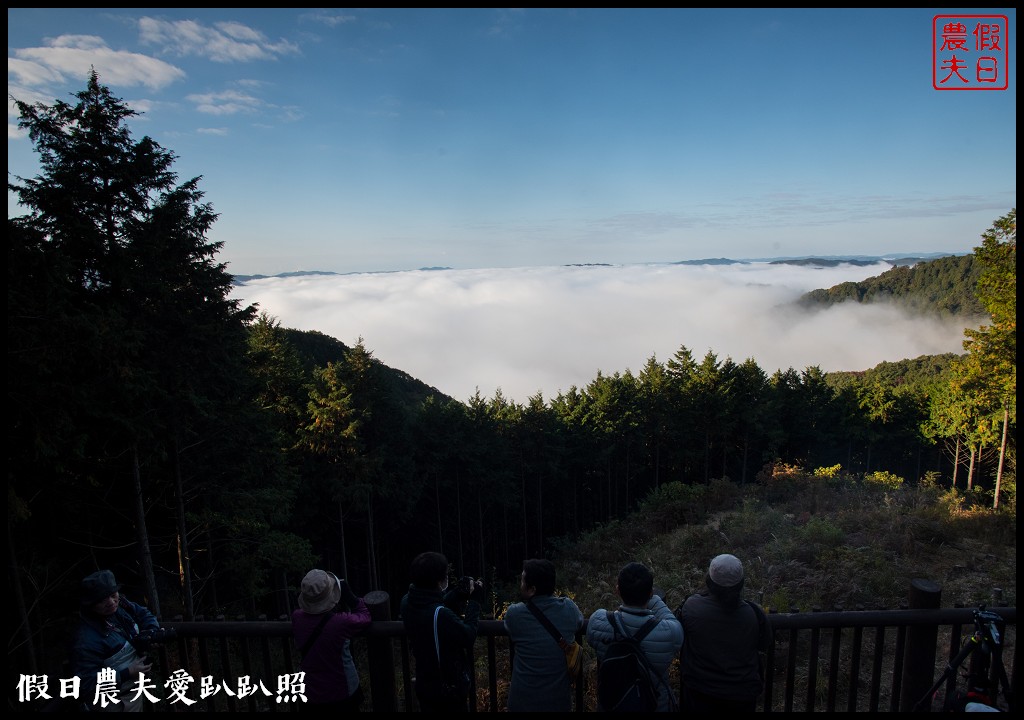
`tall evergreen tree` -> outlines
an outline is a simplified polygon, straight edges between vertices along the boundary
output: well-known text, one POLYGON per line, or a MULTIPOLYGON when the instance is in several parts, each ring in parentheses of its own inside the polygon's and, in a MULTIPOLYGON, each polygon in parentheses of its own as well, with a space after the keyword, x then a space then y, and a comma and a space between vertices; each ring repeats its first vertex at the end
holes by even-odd
MULTIPOLYGON (((9 219, 9 275, 20 279, 9 290, 11 356, 17 358, 20 376, 11 419, 12 436, 22 440, 12 454, 10 491, 22 500, 32 524, 49 523, 60 528, 69 582, 103 564, 120 570, 118 577, 141 586, 147 603, 157 614, 162 611, 155 567, 178 568, 163 574, 181 590, 184 609, 190 612, 192 596, 189 545, 198 502, 214 503, 213 512, 225 516, 241 509, 216 504, 237 501, 208 491, 224 480, 251 491, 284 478, 274 461, 257 463, 263 452, 260 420, 253 414, 246 358, 246 337, 256 309, 231 298, 232 277, 215 258, 222 245, 207 238, 216 217, 194 178, 180 183, 172 168, 176 156, 148 137, 135 141, 127 123, 137 114, 103 85, 94 71, 73 105, 59 100, 52 105, 15 102, 40 160, 41 175, 29 179, 16 177, 8 185, 26 214, 9 219), (38 503, 39 489, 62 503, 38 503), (105 548, 132 547, 132 556, 105 548), (67 548, 84 548, 80 555, 67 554, 67 548)), ((279 511, 288 507, 288 499, 278 492, 274 505, 279 511)))

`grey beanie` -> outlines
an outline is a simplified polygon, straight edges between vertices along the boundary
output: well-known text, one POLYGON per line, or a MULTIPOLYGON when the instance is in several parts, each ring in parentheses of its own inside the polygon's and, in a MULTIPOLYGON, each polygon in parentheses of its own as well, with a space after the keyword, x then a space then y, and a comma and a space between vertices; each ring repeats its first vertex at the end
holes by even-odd
POLYGON ((744 576, 744 571, 741 561, 733 555, 729 554, 720 554, 711 561, 708 572, 709 578, 717 585, 724 588, 730 588, 735 586, 743 580, 744 576))

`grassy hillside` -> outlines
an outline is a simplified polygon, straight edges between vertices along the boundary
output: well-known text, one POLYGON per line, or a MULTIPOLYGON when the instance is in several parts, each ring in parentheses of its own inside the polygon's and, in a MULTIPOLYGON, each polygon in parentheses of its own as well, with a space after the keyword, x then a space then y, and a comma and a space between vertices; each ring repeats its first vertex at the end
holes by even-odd
MULTIPOLYGON (((914 488, 883 472, 860 480, 833 468, 807 472, 787 465, 764 469, 756 484, 741 487, 725 479, 694 487, 671 482, 650 495, 630 517, 558 545, 553 557, 558 569, 559 592, 573 598, 587 618, 598 608, 616 608, 620 602, 613 589, 618 571, 627 561, 642 561, 654 570, 656 585, 672 609, 703 586, 708 561, 718 553, 731 552, 744 560, 746 572, 745 596, 779 612, 845 609, 896 609, 907 597, 911 579, 928 579, 942 587, 942 606, 992 604, 999 598, 1007 606, 1016 606, 1016 507, 1005 507, 994 513, 984 493, 966 493, 923 483, 914 488)), ((591 648, 584 645, 587 680, 584 707, 593 712, 596 662, 591 648)), ((507 681, 499 681, 499 707, 507 700, 507 681)), ((669 670, 673 684, 678 682, 678 665, 669 670)), ((516 588, 506 588, 507 597, 517 598, 516 588)), ((499 677, 508 677, 508 667, 499 668, 499 677)), ((499 618, 505 606, 494 608, 499 618)), ((486 690, 478 700, 486 703, 486 690)))
POLYGON ((587 614, 600 607, 615 607, 614 581, 620 566, 634 559, 650 566, 671 607, 702 587, 707 564, 714 555, 728 551, 743 559, 746 570, 746 596, 778 611, 844 608, 895 609, 906 596, 911 579, 926 578, 943 587, 942 605, 991 603, 997 587, 1007 605, 1016 606, 1016 527, 1015 506, 992 511, 985 493, 966 493, 923 483, 915 488, 884 472, 858 480, 834 468, 809 472, 783 465, 763 471, 754 485, 741 487, 728 480, 716 480, 707 485, 666 484, 647 498, 635 513, 623 521, 593 531, 557 549, 560 585, 587 614))

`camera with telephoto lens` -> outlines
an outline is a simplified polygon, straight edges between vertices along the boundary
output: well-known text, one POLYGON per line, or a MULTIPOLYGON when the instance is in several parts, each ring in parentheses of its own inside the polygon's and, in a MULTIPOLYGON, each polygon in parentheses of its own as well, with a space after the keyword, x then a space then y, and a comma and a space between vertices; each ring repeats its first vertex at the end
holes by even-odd
POLYGON ((146 630, 142 632, 131 640, 132 645, 140 655, 144 655, 153 645, 159 645, 175 638, 176 636, 176 630, 172 628, 159 628, 146 630))

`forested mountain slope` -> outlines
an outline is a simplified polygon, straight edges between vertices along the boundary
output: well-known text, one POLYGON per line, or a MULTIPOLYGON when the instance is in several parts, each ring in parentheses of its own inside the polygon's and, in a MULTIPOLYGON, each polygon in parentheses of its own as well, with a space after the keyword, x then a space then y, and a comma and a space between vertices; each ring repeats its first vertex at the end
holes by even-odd
MULTIPOLYGON (((340 341, 319 331, 304 331, 282 327, 282 331, 287 341, 296 349, 305 372, 310 373, 316 368, 325 366, 330 362, 343 362, 350 348, 340 341)), ((371 363, 378 368, 394 391, 406 400, 411 407, 417 406, 431 396, 443 396, 439 390, 399 369, 391 368, 375 358, 371 358, 371 363)))
POLYGON ((799 301, 804 307, 825 307, 838 303, 849 301, 868 303, 875 302, 896 302, 923 314, 935 314, 941 316, 964 316, 968 318, 983 318, 987 314, 977 297, 975 290, 982 269, 973 254, 961 256, 951 256, 918 263, 911 266, 897 266, 878 275, 859 282, 845 282, 827 289, 819 289, 808 292, 799 301))

